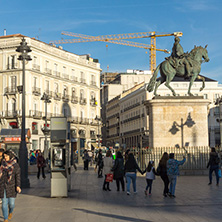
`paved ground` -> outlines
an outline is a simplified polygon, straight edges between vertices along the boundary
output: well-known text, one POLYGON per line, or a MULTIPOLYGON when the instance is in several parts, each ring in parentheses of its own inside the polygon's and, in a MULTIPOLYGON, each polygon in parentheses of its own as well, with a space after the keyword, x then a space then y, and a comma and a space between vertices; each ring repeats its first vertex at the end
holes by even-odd
MULTIPOLYGON (((126 195, 126 192, 117 192, 115 183, 111 184, 111 192, 101 190, 103 179, 98 178, 92 167, 88 171, 84 171, 79 165, 77 172, 73 171, 72 176, 72 190, 69 194, 69 198, 50 198, 50 176, 48 173, 46 180, 40 179, 39 181, 34 174, 29 176, 31 185, 31 189, 24 189, 20 195, 16 198, 16 206, 13 217, 12 222, 89 222, 112 222, 125 222, 129 221, 142 222, 160 221, 161 222, 185 222, 197 221, 200 222, 210 221, 211 222, 222 221, 222 185, 218 187, 214 183, 208 187, 208 178, 204 176, 183 176, 179 177, 176 190, 176 199, 164 198, 162 195, 163 184, 159 176, 154 182, 152 196, 144 196, 145 181, 144 177, 137 177, 137 186, 138 194, 129 196, 126 195)), ((3 221, 2 214, 0 214, 0 221, 3 221)))

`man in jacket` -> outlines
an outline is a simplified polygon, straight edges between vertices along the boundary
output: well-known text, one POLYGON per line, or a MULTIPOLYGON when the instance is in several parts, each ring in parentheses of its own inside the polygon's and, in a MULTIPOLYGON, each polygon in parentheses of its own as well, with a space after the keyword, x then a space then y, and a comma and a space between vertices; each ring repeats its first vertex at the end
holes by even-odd
POLYGON ((186 160, 185 156, 183 156, 183 160, 181 161, 177 161, 179 160, 174 159, 174 153, 170 153, 169 155, 169 159, 167 163, 167 174, 169 179, 170 187, 169 191, 170 195, 169 196, 173 198, 175 198, 175 191, 177 179, 177 177, 179 174, 179 166, 184 164, 186 160))

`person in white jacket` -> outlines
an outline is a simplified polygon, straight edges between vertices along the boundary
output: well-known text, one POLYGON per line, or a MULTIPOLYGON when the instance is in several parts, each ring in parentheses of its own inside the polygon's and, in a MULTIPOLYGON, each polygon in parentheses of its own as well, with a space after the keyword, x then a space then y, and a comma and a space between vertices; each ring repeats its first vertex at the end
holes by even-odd
POLYGON ((145 173, 146 171, 146 179, 147 185, 145 191, 145 195, 147 195, 148 189, 149 187, 149 195, 151 195, 152 187, 153 180, 155 180, 155 174, 156 174, 154 166, 154 161, 149 161, 149 162, 148 166, 144 172, 145 173))
POLYGON ((108 174, 112 174, 112 171, 111 170, 113 166, 113 163, 112 154, 110 150, 109 149, 106 153, 106 157, 103 160, 104 164, 103 168, 103 172, 105 176, 103 186, 103 190, 108 191, 106 190, 111 191, 110 187, 109 186, 109 182, 106 181, 107 175, 108 174))

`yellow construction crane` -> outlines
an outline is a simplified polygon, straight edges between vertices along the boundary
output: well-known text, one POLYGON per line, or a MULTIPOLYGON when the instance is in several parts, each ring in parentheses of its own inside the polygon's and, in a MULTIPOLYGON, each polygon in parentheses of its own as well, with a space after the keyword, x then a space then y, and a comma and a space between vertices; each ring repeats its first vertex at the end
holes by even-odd
POLYGON ((142 32, 136 33, 120 34, 106 35, 96 36, 92 36, 75 33, 64 31, 63 30, 62 35, 65 35, 80 38, 78 39, 67 39, 55 41, 51 41, 50 43, 59 44, 73 43, 88 42, 100 41, 105 42, 123 45, 142 48, 151 50, 150 51, 150 70, 153 72, 156 67, 156 51, 161 51, 166 53, 170 53, 168 50, 164 49, 157 49, 156 46, 156 37, 177 36, 181 36, 184 34, 181 32, 176 32, 169 34, 156 34, 156 32, 142 32), (137 38, 151 38, 151 45, 141 43, 126 41, 122 40, 124 39, 135 39, 137 38))

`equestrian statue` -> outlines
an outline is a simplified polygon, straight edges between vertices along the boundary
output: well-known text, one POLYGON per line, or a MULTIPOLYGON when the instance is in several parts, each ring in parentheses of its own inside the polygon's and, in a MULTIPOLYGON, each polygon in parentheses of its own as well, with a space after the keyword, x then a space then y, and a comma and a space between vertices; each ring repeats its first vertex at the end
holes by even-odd
POLYGON ((150 92, 154 91, 154 96, 158 96, 157 94, 157 90, 160 85, 165 82, 165 86, 169 88, 173 92, 173 96, 177 96, 174 90, 170 85, 171 80, 172 81, 175 76, 182 77, 190 80, 188 91, 188 96, 194 96, 191 92, 191 88, 196 78, 202 80, 202 86, 200 89, 201 92, 205 86, 205 78, 199 75, 201 68, 201 64, 204 62, 209 62, 209 59, 207 49, 207 44, 204 48, 200 46, 194 46, 194 49, 191 50, 191 52, 184 53, 183 47, 180 45, 180 41, 179 37, 175 37, 171 55, 171 56, 164 59, 166 60, 159 64, 155 70, 153 75, 146 89, 150 92), (157 81, 157 77, 159 70, 161 75, 157 81))

